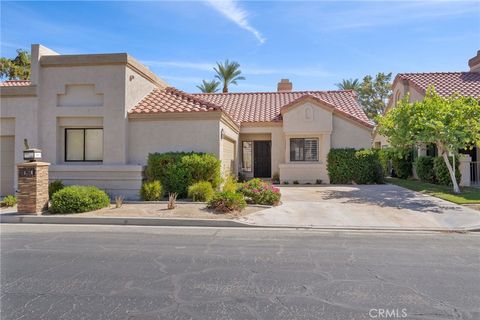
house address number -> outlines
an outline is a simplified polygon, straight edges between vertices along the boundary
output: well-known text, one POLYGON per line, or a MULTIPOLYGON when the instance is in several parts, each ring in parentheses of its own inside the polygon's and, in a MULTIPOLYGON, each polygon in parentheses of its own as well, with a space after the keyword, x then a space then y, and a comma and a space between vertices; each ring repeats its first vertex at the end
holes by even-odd
POLYGON ((35 177, 36 175, 36 169, 34 168, 20 168, 19 171, 19 177, 35 177))

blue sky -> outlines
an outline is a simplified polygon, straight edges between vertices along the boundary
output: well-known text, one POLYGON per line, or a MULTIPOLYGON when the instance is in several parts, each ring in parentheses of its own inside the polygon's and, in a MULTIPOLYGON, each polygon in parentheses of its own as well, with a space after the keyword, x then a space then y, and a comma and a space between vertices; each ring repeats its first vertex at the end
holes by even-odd
POLYGON ((293 82, 295 90, 319 90, 336 89, 334 84, 345 78, 361 78, 365 75, 380 72, 460 71, 468 69, 467 62, 480 48, 480 2, 414 1, 367 1, 304 2, 290 1, 272 2, 202 1, 96 2, 9 2, 1 1, 1 56, 13 57, 17 48, 29 48, 31 43, 40 43, 64 54, 127 52, 148 66, 171 85, 188 92, 197 92, 196 86, 203 79, 212 80, 214 61, 235 60, 240 63, 246 79, 230 91, 274 91, 279 78, 288 78, 293 82))

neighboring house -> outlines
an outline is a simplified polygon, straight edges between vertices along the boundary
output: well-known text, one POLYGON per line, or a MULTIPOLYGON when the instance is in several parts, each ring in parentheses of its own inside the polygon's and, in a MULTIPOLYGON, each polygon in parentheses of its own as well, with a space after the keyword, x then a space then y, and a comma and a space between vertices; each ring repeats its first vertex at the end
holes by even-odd
POLYGON ((294 92, 288 79, 279 83, 277 92, 203 94, 188 94, 170 86, 126 53, 111 54, 60 55, 40 45, 32 45, 31 81, 7 81, 0 85, 2 162, 1 167, 1 195, 14 193, 17 181, 15 163, 22 162, 23 140, 27 139, 30 146, 42 149, 43 160, 50 163, 50 180, 63 180, 67 184, 91 184, 105 189, 112 195, 119 194, 136 199, 142 180, 142 173, 149 153, 175 151, 195 151, 215 154, 222 162, 222 173, 242 174, 248 177, 270 178, 277 173, 282 181, 317 182, 329 183, 326 167, 326 157, 330 149, 342 147, 367 148, 371 145, 372 124, 365 115, 352 91, 316 91, 294 92))
MULTIPOLYGON (((410 94, 410 101, 418 101, 423 99, 426 93, 428 87, 433 85, 436 91, 439 95, 447 97, 455 93, 480 99, 480 49, 476 56, 469 60, 468 64, 471 70, 467 72, 440 72, 418 73, 399 73, 395 78, 392 87, 393 94, 388 103, 387 110, 395 106, 406 94, 410 94)), ((476 146, 471 150, 462 150, 461 152, 469 155, 471 160, 470 171, 470 181, 474 184, 480 184, 480 146, 476 146)), ((377 148, 384 148, 389 146, 388 139, 374 131, 373 136, 373 145, 377 148)), ((421 146, 418 151, 419 155, 427 155, 436 156, 437 152, 434 146, 421 146)))

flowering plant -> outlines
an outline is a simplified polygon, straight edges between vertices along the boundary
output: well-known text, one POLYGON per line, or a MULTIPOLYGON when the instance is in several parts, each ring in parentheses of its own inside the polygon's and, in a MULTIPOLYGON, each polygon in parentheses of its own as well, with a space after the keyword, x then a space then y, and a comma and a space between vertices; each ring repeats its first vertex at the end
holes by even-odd
POLYGON ((254 178, 246 182, 241 186, 239 191, 244 194, 244 195, 250 203, 268 205, 278 205, 280 201, 281 196, 280 189, 258 178, 254 178))

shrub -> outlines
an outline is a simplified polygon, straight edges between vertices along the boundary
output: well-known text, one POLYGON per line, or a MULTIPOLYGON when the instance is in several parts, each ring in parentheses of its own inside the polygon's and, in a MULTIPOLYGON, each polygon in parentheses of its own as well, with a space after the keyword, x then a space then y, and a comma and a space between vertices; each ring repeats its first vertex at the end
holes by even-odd
POLYGON ((414 161, 414 165, 418 178, 422 181, 431 183, 435 183, 436 179, 435 177, 434 164, 434 158, 429 156, 420 156, 414 161))
POLYGON ((214 155, 197 153, 173 152, 167 153, 155 153, 149 154, 147 165, 145 173, 148 181, 159 180, 167 192, 176 192, 181 197, 187 196, 189 186, 196 182, 202 181, 206 181, 210 182, 213 188, 217 188, 221 180, 220 170, 221 166, 221 162, 214 155))
MULTIPOLYGON (((443 158, 444 157, 435 157, 434 160, 434 168, 435 178, 437 183, 443 185, 451 186, 452 184, 450 174, 443 158)), ((456 178, 457 182, 460 182, 461 176, 461 174, 459 170, 459 163, 458 158, 455 158, 455 170, 456 178)), ((450 163, 453 167, 453 157, 449 157, 450 163)))
POLYGON ((412 174, 412 163, 410 155, 405 157, 401 158, 396 157, 392 158, 392 162, 393 172, 395 176, 401 179, 405 179, 409 178, 412 174))
POLYGON ((4 199, 0 202, 0 206, 3 207, 13 207, 16 203, 17 205, 17 198, 15 196, 11 195, 7 195, 7 196, 3 198, 4 199))
POLYGON ((104 191, 92 186, 68 186, 53 194, 51 209, 53 213, 75 213, 86 212, 100 209, 109 206, 110 202, 108 195, 104 191))
POLYGON ((226 178, 222 187, 222 191, 236 192, 238 188, 238 184, 234 176, 230 175, 229 174, 226 178))
POLYGON ((221 191, 223 192, 218 192, 214 194, 212 198, 208 201, 208 205, 207 207, 216 211, 221 212, 242 211, 247 205, 245 200, 242 194, 228 191, 221 191))
POLYGON ((383 183, 383 170, 379 158, 378 151, 369 149, 356 151, 355 149, 347 148, 345 149, 331 149, 328 156, 327 170, 332 184, 348 184, 353 182, 361 184, 383 183))
POLYGON ((272 183, 275 184, 279 184, 280 182, 280 177, 278 172, 275 172, 272 176, 272 183))
POLYGON ((378 152, 378 158, 383 171, 383 175, 386 176, 390 176, 391 174, 391 159, 393 158, 394 154, 391 148, 385 148, 381 149, 378 149, 377 154, 378 152))
POLYGON ((54 194, 58 191, 64 188, 65 187, 62 181, 58 180, 56 180, 50 183, 48 188, 49 198, 51 201, 53 194, 54 194))
POLYGON ((261 180, 262 179, 255 178, 244 183, 241 187, 239 191, 250 201, 255 204, 272 205, 277 205, 280 201, 281 196, 280 189, 261 180))
POLYGON ((176 193, 169 193, 168 197, 168 201, 167 208, 169 210, 175 209, 176 207, 176 202, 178 194, 176 193))
POLYGON ((327 159, 327 170, 332 184, 347 184, 352 183, 354 177, 355 167, 354 161, 355 157, 355 149, 351 148, 347 148, 343 149, 331 149, 328 154, 327 159))
POLYGON ((194 200, 192 201, 207 201, 213 196, 214 192, 214 191, 210 182, 206 181, 201 181, 196 183, 195 183, 188 188, 188 197, 192 199, 194 200))
POLYGON ((380 184, 384 182, 383 170, 379 160, 377 151, 370 149, 365 150, 361 150, 355 152, 355 170, 353 179, 356 183, 361 184, 370 184, 375 183, 380 184))
POLYGON ((147 201, 152 201, 161 200, 163 196, 163 188, 160 182, 160 181, 155 180, 155 181, 148 182, 148 181, 143 183, 140 192, 140 196, 142 200, 147 201))

